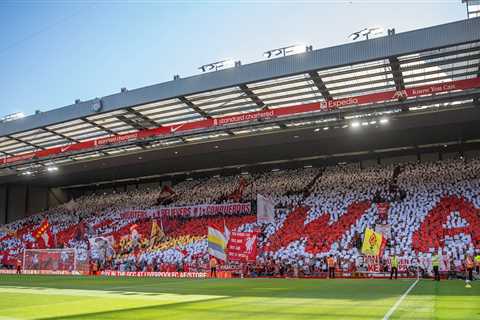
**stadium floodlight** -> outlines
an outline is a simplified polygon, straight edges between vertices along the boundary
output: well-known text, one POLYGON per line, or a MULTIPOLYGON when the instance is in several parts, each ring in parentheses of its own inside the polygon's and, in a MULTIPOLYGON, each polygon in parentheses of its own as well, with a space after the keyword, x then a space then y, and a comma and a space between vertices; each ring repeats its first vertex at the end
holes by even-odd
POLYGON ((366 121, 365 121, 360 124, 363 126, 367 126, 370 124, 366 121))
POLYGON ((381 36, 385 34, 385 30, 383 27, 379 26, 375 26, 371 27, 367 27, 355 32, 354 32, 347 37, 353 41, 360 39, 361 38, 362 38, 366 40, 376 36, 381 36))
POLYGON ((33 175, 33 172, 29 170, 22 172, 22 175, 28 176, 33 175))
POLYGON ((315 130, 314 128, 314 132, 319 132, 320 130, 320 128, 316 128, 315 130))
POLYGON ((383 118, 379 120, 380 124, 387 124, 389 121, 389 119, 387 118, 383 118))
POLYGON ((266 59, 274 58, 279 57, 290 55, 298 54, 300 53, 309 52, 313 50, 313 48, 311 45, 297 44, 296 45, 292 45, 284 47, 269 50, 264 52, 263 54, 266 59))
POLYGON ((375 120, 373 120, 369 122, 369 124, 373 124, 372 125, 377 123, 377 121, 375 120))
POLYGON ((244 171, 246 172, 241 172, 241 175, 249 175, 249 172, 248 172, 244 171))
POLYGON ((354 121, 351 123, 351 127, 354 128, 356 128, 360 126, 360 122, 358 121, 354 121))
POLYGON ((330 129, 328 128, 330 127, 324 127, 323 130, 325 130, 325 131, 330 129))
POLYGON ((198 68, 200 70, 203 72, 216 71, 223 69, 225 69, 232 68, 241 64, 241 62, 240 61, 236 61, 233 59, 226 59, 219 61, 215 62, 206 64, 198 68))

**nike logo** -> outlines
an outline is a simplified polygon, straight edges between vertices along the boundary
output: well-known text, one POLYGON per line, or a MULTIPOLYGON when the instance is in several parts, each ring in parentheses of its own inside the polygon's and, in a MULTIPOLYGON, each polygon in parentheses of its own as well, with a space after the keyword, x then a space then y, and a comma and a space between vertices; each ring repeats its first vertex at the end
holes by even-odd
POLYGON ((171 127, 171 133, 174 133, 175 132, 185 125, 185 123, 183 124, 181 124, 176 127, 171 127))
POLYGON ((70 147, 70 145, 63 147, 61 147, 61 152, 63 152, 67 151, 70 147))

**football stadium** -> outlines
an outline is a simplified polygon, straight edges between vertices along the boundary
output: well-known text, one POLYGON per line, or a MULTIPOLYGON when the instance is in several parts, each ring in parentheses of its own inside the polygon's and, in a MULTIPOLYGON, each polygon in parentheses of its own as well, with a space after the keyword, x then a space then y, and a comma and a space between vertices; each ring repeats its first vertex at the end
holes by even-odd
POLYGON ((201 66, 198 74, 131 90, 123 88, 116 93, 29 115, 13 114, 4 117, 0 124, 0 319, 457 319, 480 320, 480 72, 480 1, 467 1, 468 18, 404 32, 391 29, 373 36, 378 30, 368 28, 353 35, 356 40, 323 49, 298 44, 265 51, 265 59, 250 64, 226 59, 201 66))

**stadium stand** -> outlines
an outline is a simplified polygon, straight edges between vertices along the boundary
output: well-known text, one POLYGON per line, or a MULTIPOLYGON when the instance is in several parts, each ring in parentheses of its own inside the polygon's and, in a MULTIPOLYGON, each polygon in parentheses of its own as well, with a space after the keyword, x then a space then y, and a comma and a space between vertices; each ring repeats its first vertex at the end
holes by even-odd
POLYGON ((461 271, 465 254, 472 254, 480 248, 480 200, 479 159, 456 159, 443 161, 394 164, 362 168, 357 163, 323 168, 307 168, 222 177, 218 176, 181 182, 171 187, 137 190, 120 193, 86 195, 54 208, 7 225, 0 234, 0 250, 2 267, 12 266, 23 250, 37 247, 31 232, 47 219, 55 238, 55 246, 59 248, 75 248, 79 259, 96 261, 101 269, 127 271, 168 271, 205 269, 208 262, 206 234, 208 226, 224 226, 233 231, 260 231, 260 237, 257 263, 249 267, 249 275, 319 275, 326 270, 326 256, 336 256, 338 268, 346 272, 355 272, 368 269, 367 262, 362 258, 359 250, 365 228, 386 224, 391 232, 382 255, 385 259, 392 253, 409 260, 411 265, 422 266, 422 259, 427 259, 435 252, 440 252, 451 267, 461 271), (124 213, 157 208, 216 203, 253 202, 258 193, 268 196, 275 202, 275 223, 263 225, 257 223, 255 214, 248 212, 202 216, 167 216, 155 221, 124 213), (110 250, 95 252, 87 239, 101 237, 112 239, 110 250))

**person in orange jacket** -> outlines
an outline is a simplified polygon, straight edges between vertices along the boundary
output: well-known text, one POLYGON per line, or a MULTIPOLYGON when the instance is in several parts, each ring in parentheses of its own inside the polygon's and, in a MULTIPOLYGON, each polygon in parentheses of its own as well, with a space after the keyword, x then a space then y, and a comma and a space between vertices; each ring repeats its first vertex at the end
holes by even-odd
POLYGON ((329 272, 328 278, 335 278, 335 268, 336 262, 333 256, 331 255, 329 255, 329 257, 327 259, 328 270, 329 272))

